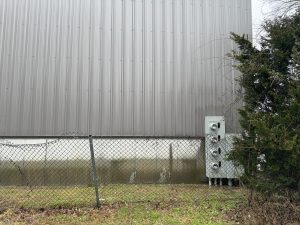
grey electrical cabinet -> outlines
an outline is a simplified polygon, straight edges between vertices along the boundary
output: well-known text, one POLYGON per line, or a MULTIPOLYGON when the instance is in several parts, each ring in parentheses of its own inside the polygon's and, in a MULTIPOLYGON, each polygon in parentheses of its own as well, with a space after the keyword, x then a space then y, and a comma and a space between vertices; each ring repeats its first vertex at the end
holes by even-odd
POLYGON ((212 180, 213 178, 216 185, 219 179, 219 185, 222 185, 222 179, 228 179, 228 184, 232 186, 232 180, 240 177, 243 172, 242 168, 236 165, 231 161, 227 159, 228 154, 229 154, 233 147, 234 138, 238 134, 226 134, 225 120, 223 116, 218 117, 214 116, 209 116, 205 118, 205 130, 206 136, 205 140, 206 162, 206 175, 209 179, 209 184, 212 185, 212 180))

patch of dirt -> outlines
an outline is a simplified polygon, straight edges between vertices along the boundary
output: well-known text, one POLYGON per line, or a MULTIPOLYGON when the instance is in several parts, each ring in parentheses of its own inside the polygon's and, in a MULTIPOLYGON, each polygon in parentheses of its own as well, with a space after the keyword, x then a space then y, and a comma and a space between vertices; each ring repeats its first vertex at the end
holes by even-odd
POLYGON ((117 203, 111 204, 102 205, 99 209, 95 208, 94 209, 88 208, 75 208, 69 209, 61 207, 56 209, 47 209, 43 208, 37 209, 27 209, 21 208, 17 209, 3 208, 0 211, 0 223, 9 224, 20 224, 18 223, 27 224, 35 224, 41 218, 46 217, 50 217, 58 215, 65 215, 77 217, 86 216, 94 217, 95 216, 99 217, 106 218, 113 214, 117 209, 121 207, 122 203, 117 203))
POLYGON ((152 202, 150 205, 151 208, 157 210, 163 211, 167 211, 171 209, 176 207, 180 207, 181 203, 175 200, 169 200, 171 201, 163 202, 152 202))
POLYGON ((240 204, 234 209, 226 212, 225 219, 228 221, 234 222, 235 224, 264 225, 300 225, 300 202, 279 201, 272 199, 266 199, 254 198, 249 206, 245 203, 240 204))

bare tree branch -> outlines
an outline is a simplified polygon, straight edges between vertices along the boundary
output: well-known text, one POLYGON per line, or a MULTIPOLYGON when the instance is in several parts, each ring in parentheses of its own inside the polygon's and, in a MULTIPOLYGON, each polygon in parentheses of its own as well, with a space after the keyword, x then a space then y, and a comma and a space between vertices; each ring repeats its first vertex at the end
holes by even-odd
POLYGON ((300 9, 300 0, 263 0, 269 3, 272 7, 274 9, 270 12, 274 15, 277 16, 284 16, 295 13, 296 11, 300 9))

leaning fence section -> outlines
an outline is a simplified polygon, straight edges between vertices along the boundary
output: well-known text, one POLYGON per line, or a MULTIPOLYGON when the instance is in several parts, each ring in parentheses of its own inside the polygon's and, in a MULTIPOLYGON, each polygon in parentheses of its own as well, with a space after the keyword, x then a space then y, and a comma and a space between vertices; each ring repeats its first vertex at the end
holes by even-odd
POLYGON ((200 139, 136 138, 93 138, 67 138, 34 140, 30 143, 17 143, 21 140, 11 142, 0 140, 0 202, 9 206, 36 207, 57 207, 90 206, 109 203, 124 202, 156 201, 176 199, 182 201, 189 199, 193 200, 220 197, 213 194, 209 194, 205 174, 206 167, 204 141, 200 139))

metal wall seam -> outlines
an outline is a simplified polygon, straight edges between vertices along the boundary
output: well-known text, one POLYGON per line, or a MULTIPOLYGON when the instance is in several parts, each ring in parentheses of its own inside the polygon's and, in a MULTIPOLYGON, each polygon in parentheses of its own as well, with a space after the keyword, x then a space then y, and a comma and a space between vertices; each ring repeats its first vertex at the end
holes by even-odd
POLYGON ((228 122, 228 132, 235 132, 239 129, 236 107, 231 105, 235 98, 237 72, 231 68, 231 61, 225 55, 236 47, 229 38, 230 31, 251 36, 251 0, 85 0, 53 1, 27 0, 22 1, 12 0, 1 0, 0 6, 0 136, 36 136, 78 134, 82 135, 147 136, 204 136, 203 124, 205 115, 225 115, 228 122))

